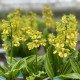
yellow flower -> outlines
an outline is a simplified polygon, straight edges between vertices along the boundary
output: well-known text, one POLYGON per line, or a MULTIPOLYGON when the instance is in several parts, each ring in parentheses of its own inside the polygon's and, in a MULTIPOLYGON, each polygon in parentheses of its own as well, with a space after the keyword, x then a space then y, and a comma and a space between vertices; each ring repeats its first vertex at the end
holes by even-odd
POLYGON ((39 46, 39 41, 37 40, 33 40, 33 42, 34 48, 40 47, 39 46))
POLYGON ((20 40, 23 41, 24 41, 28 40, 28 36, 23 35, 23 36, 20 37, 20 40))
POLYGON ((46 39, 41 39, 39 42, 40 45, 42 46, 46 46, 46 39))
POLYGON ((4 46, 4 51, 7 51, 9 47, 9 45, 7 44, 2 44, 3 48, 4 46))
POLYGON ((2 33, 4 35, 10 34, 9 33, 9 31, 5 29, 4 29, 2 33))
POLYGON ((56 50, 52 52, 54 53, 52 54, 55 54, 59 51, 56 50))
POLYGON ((59 56, 62 57, 67 57, 68 53, 69 53, 69 49, 61 48, 61 49, 58 53, 59 56))
POLYGON ((55 44, 56 48, 57 48, 61 45, 58 43, 55 44))
POLYGON ((47 5, 42 12, 43 16, 42 15, 43 21, 46 25, 47 28, 52 28, 53 26, 53 22, 54 24, 53 20, 52 16, 53 18, 53 14, 52 11, 47 5))
POLYGON ((29 50, 32 50, 34 47, 33 42, 29 42, 27 45, 29 50))
POLYGON ((20 39, 18 36, 13 36, 13 38, 12 42, 14 46, 20 46, 20 41, 19 43, 20 39))
POLYGON ((68 35, 67 33, 66 38, 70 39, 71 37, 69 33, 68 35))
POLYGON ((7 40, 7 35, 2 35, 2 40, 5 41, 7 40))
POLYGON ((58 53, 60 57, 67 57, 68 54, 66 53, 60 52, 58 53))
POLYGON ((74 38, 75 36, 75 34, 73 33, 71 33, 71 38, 74 38))
POLYGON ((49 44, 54 45, 55 41, 55 36, 53 34, 49 34, 48 36, 48 40, 49 44))
POLYGON ((41 38, 42 34, 42 32, 36 31, 33 30, 33 31, 30 36, 32 40, 33 39, 37 39, 41 38))
POLYGON ((13 46, 20 46, 20 44, 21 43, 17 42, 12 43, 15 45, 13 46))

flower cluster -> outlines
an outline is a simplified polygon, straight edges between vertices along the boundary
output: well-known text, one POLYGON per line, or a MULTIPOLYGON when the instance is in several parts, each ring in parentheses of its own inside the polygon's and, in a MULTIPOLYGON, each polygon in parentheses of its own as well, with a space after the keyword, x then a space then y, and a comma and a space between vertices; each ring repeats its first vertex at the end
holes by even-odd
POLYGON ((45 24, 47 28, 53 28, 53 23, 54 25, 53 18, 53 14, 51 9, 47 6, 46 6, 42 12, 43 16, 42 15, 43 21, 45 24))
POLYGON ((14 12, 9 14, 8 16, 8 20, 2 20, 2 26, 1 24, 2 28, 2 38, 4 42, 3 46, 4 46, 5 51, 7 51, 11 45, 11 41, 12 42, 12 46, 17 46, 15 47, 20 46, 21 42, 26 42, 27 45, 29 49, 30 50, 34 48, 36 48, 40 46, 45 46, 46 45, 46 41, 43 37, 42 39, 42 32, 38 31, 37 29, 36 14, 32 12, 31 12, 27 15, 22 15, 20 14, 20 10, 18 9, 14 11, 14 12))
POLYGON ((34 40, 31 42, 30 42, 27 44, 29 49, 30 50, 34 48, 36 48, 40 46, 41 44, 41 46, 45 46, 46 44, 46 40, 44 39, 40 39, 42 40, 34 40))
POLYGON ((34 30, 31 32, 30 31, 29 37, 31 38, 31 42, 28 42, 27 47, 28 45, 29 50, 36 48, 40 46, 45 46, 46 44, 46 39, 42 38, 42 32, 34 30))
POLYGON ((57 36, 52 35, 54 34, 49 34, 48 41, 50 42, 48 43, 52 45, 56 48, 55 49, 53 52, 55 55, 56 53, 61 57, 66 57, 71 51, 76 49, 77 38, 78 34, 77 29, 77 23, 76 19, 74 15, 71 14, 67 16, 65 15, 63 16, 61 22, 56 22, 56 26, 57 36))
POLYGON ((37 29, 38 24, 37 23, 37 17, 36 13, 34 13, 31 11, 30 10, 28 17, 30 20, 30 24, 33 29, 37 29))

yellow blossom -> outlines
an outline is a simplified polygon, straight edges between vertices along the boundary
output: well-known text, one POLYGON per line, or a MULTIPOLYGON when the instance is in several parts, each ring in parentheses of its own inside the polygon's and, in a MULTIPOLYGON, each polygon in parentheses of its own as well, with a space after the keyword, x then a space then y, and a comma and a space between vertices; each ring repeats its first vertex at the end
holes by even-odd
POLYGON ((43 21, 45 24, 47 28, 51 28, 55 25, 53 25, 54 21, 53 23, 53 17, 52 19, 53 15, 52 11, 47 5, 42 12, 43 16, 42 15, 43 21))
POLYGON ((41 38, 42 34, 42 32, 36 31, 33 30, 33 31, 30 36, 32 40, 33 39, 36 39, 41 38))
POLYGON ((10 46, 7 44, 2 44, 3 48, 4 46, 4 51, 7 51, 10 46))
POLYGON ((41 39, 39 42, 40 45, 42 46, 46 46, 46 39, 41 39))
POLYGON ((55 36, 53 34, 49 34, 48 37, 49 44, 53 44, 54 45, 55 40, 55 36))
POLYGON ((2 33, 3 34, 7 35, 8 34, 9 34, 8 30, 4 29, 2 33))

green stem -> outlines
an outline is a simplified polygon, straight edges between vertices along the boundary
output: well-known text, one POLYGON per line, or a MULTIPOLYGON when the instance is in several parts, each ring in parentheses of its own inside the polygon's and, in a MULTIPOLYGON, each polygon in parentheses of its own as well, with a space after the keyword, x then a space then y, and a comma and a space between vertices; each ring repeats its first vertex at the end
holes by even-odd
POLYGON ((37 49, 36 51, 36 74, 38 70, 37 67, 37 49))
POLYGON ((13 48, 12 41, 12 27, 11 30, 11 64, 12 62, 12 57, 13 53, 12 46, 13 48))
MULTIPOLYGON (((37 60, 37 56, 38 58, 37 53, 37 48, 36 51, 36 75, 37 75, 38 71, 37 60)), ((36 80, 38 80, 37 77, 37 76, 36 76, 36 80)))
MULTIPOLYGON (((11 51, 10 55, 11 59, 11 68, 12 66, 12 57, 13 53, 12 46, 13 48, 12 41, 12 26, 11 28, 11 51)), ((12 74, 11 73, 11 78, 12 78, 12 74)), ((12 80, 12 79, 11 79, 11 80, 12 80)))

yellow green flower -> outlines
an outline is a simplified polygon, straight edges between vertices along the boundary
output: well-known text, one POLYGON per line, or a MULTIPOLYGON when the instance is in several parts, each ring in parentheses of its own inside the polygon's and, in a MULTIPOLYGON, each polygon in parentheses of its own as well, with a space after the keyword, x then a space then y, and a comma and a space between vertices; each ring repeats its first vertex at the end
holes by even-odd
POLYGON ((43 17, 42 15, 43 21, 44 22, 47 28, 51 28, 55 25, 52 24, 54 24, 53 19, 53 13, 49 6, 45 6, 44 10, 42 11, 43 17))

